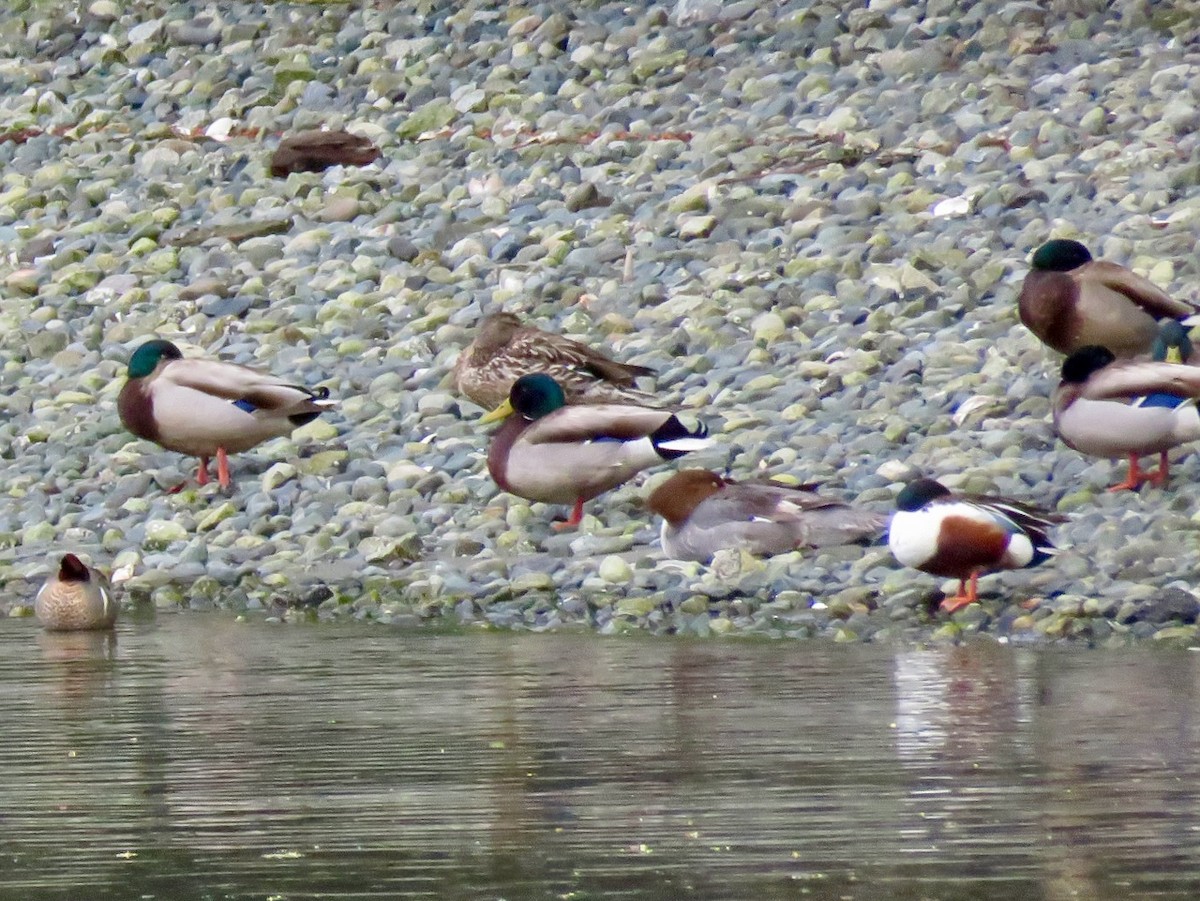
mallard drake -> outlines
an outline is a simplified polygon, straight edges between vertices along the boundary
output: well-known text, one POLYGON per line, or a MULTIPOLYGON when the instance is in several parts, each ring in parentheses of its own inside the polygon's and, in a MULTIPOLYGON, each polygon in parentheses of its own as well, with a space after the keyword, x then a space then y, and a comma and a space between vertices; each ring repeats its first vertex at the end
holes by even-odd
POLYGON ((1039 565, 1057 552, 1046 533, 1055 524, 1065 521, 1064 517, 1001 497, 954 493, 935 480, 923 478, 908 483, 897 497, 897 511, 893 514, 888 531, 888 547, 901 564, 938 576, 960 579, 959 594, 942 601, 941 608, 949 614, 977 600, 977 581, 980 574, 1039 565))
POLYGON ((1070 448, 1095 457, 1129 457, 1128 479, 1113 486, 1109 490, 1133 489, 1148 481, 1161 487, 1169 479, 1168 450, 1200 438, 1200 418, 1195 399, 1200 396, 1200 367, 1155 361, 1117 361, 1110 349, 1090 345, 1074 352, 1062 363, 1062 379, 1052 396, 1053 425, 1058 435, 1070 448), (1144 473, 1137 464, 1140 455, 1159 453, 1161 466, 1157 472, 1144 473))
POLYGON ((1159 321, 1165 319, 1179 320, 1198 313, 1193 305, 1172 298, 1151 282, 1119 264, 1094 260, 1085 246, 1075 240, 1055 239, 1044 244, 1034 253, 1031 270, 1023 282, 1018 302, 1020 319, 1045 345, 1060 353, 1069 354, 1088 344, 1106 346, 1119 358, 1149 354, 1158 333, 1159 321))
POLYGON ((691 432, 672 412, 619 404, 567 405, 562 387, 546 373, 532 373, 517 378, 505 402, 482 418, 483 422, 506 420, 493 436, 487 458, 489 472, 501 489, 530 500, 574 505, 569 520, 554 527, 567 528, 580 524, 584 502, 623 483, 642 470, 709 445, 703 425, 691 432))
MULTIPOLYGON (((1176 320, 1165 320, 1152 348, 1151 358, 1155 361, 1177 364, 1192 363, 1193 345, 1185 327, 1176 320)), ((1129 454, 1129 473, 1125 482, 1112 486, 1109 490, 1135 489, 1143 480, 1149 480, 1156 484, 1165 484, 1169 471, 1168 451, 1160 451, 1160 466, 1157 472, 1144 475, 1140 469, 1138 454, 1129 454)), ((1196 404, 1192 398, 1161 392, 1138 396, 1131 403, 1133 407, 1176 409, 1196 404)))
POLYGON ((108 579, 99 571, 84 564, 76 555, 67 553, 61 559, 58 570, 48 577, 37 593, 34 606, 36 618, 44 628, 51 631, 70 631, 108 629, 114 627, 118 610, 108 579))
POLYGON ((245 451, 266 440, 284 435, 308 422, 333 405, 326 388, 308 389, 244 366, 214 360, 186 358, 172 342, 155 339, 138 346, 129 361, 126 381, 118 397, 118 411, 122 422, 132 434, 154 442, 167 449, 201 458, 196 481, 206 485, 208 460, 213 456, 217 458, 219 483, 223 489, 230 485, 227 454, 245 451))
POLYGON ((654 369, 617 362, 580 342, 524 324, 513 313, 499 312, 488 316, 481 322, 475 339, 459 353, 453 368, 453 380, 457 391, 489 411, 503 404, 517 378, 528 373, 543 372, 555 379, 562 388, 569 404, 613 403, 646 405, 654 398, 633 388, 636 378, 654 375, 654 369))
POLYGON ((705 469, 690 469, 678 471, 656 488, 647 499, 647 508, 663 517, 661 540, 665 555, 675 559, 709 562, 719 549, 741 548, 755 555, 768 556, 802 548, 844 544, 881 533, 886 520, 883 515, 853 507, 835 499, 820 497, 810 490, 787 487, 771 481, 733 481, 705 469))

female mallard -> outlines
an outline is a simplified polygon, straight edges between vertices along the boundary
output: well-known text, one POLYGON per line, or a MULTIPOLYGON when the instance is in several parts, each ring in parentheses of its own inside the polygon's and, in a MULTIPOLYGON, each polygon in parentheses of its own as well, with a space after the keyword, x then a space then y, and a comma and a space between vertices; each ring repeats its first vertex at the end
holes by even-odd
POLYGON ((35 615, 44 628, 51 631, 95 630, 113 628, 117 617, 118 607, 107 578, 97 570, 86 565, 74 554, 66 554, 61 559, 58 570, 48 577, 37 593, 35 600, 35 615))
POLYGON ((1164 486, 1169 475, 1167 452, 1172 448, 1200 438, 1200 419, 1195 398, 1200 397, 1200 366, 1154 361, 1117 361, 1112 352, 1101 346, 1086 346, 1076 351, 1062 363, 1062 380, 1052 396, 1053 426, 1063 442, 1073 449, 1092 456, 1129 458, 1128 479, 1109 490, 1135 489, 1145 481, 1164 486), (1139 455, 1159 453, 1161 466, 1157 472, 1143 473, 1138 466, 1139 455))
POLYGON ((522 324, 514 314, 502 312, 487 316, 480 325, 477 336, 459 355, 453 368, 453 380, 457 391, 489 411, 508 399, 512 385, 520 376, 533 372, 544 372, 560 383, 569 404, 623 403, 644 405, 651 397, 632 388, 637 377, 654 375, 654 370, 642 366, 620 363, 577 341, 522 324))
POLYGON ((493 437, 488 455, 488 470, 501 489, 533 501, 574 505, 570 518, 555 528, 568 528, 580 524, 584 502, 627 481, 640 470, 708 445, 703 425, 692 432, 671 412, 630 405, 606 404, 568 406, 559 383, 544 373, 532 373, 515 380, 508 400, 482 418, 483 422, 506 419, 493 437))
POLYGON ((1044 344, 1063 354, 1069 354, 1088 344, 1108 347, 1119 358, 1148 354, 1158 334, 1160 319, 1184 319, 1198 312, 1192 305, 1171 298, 1151 282, 1119 264, 1094 260, 1085 246, 1074 240, 1055 239, 1041 246, 1032 257, 1032 269, 1024 280, 1018 302, 1020 319, 1044 344))
POLYGON ((286 435, 333 405, 325 388, 311 390, 240 365, 205 359, 184 359, 178 348, 168 340, 154 339, 137 347, 128 364, 128 379, 118 397, 118 411, 124 426, 136 436, 155 442, 164 448, 201 458, 196 480, 202 485, 208 482, 207 467, 209 458, 216 455, 220 487, 230 486, 227 454, 245 451, 271 438, 286 435))
POLYGON ((977 582, 980 575, 988 572, 1036 566, 1057 552, 1046 534, 1054 524, 1065 521, 1064 517, 1004 498, 969 494, 955 494, 934 480, 922 478, 909 483, 898 495, 888 534, 889 549, 901 564, 938 576, 960 579, 958 594, 941 602, 941 610, 951 613, 977 600, 977 582))
POLYGON ((887 520, 879 514, 856 508, 836 500, 820 497, 811 491, 764 481, 733 482, 705 469, 680 470, 655 489, 646 503, 650 510, 662 516, 661 539, 664 551, 670 558, 708 562, 719 549, 740 548, 757 555, 768 556, 802 548, 844 544, 879 534, 887 520))

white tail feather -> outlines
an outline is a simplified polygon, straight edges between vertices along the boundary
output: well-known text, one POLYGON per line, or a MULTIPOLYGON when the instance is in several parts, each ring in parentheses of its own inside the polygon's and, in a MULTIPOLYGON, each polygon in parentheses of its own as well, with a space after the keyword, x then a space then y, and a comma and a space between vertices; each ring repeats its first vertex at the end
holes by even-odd
POLYGON ((655 447, 673 451, 690 452, 704 449, 711 446, 712 442, 708 439, 692 437, 683 437, 679 438, 657 443, 655 447))

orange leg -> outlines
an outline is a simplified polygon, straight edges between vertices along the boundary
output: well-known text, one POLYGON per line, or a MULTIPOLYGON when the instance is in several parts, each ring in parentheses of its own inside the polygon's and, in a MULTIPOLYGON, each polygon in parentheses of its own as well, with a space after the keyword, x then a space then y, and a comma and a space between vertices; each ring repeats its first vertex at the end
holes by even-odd
POLYGON ((216 456, 218 467, 218 479, 221 489, 229 489, 231 481, 228 464, 228 460, 226 452, 224 448, 218 447, 216 456))
MULTIPOLYGON (((207 470, 209 458, 205 456, 201 456, 196 475, 196 480, 198 485, 202 486, 207 484, 209 480, 207 470)), ((181 492, 188 484, 187 479, 167 490, 168 494, 175 494, 181 492)))
POLYGON ((552 524, 552 528, 557 531, 563 531, 569 529, 578 527, 582 519, 584 500, 581 498, 576 501, 569 518, 563 522, 556 522, 552 524))
POLYGON ((1168 481, 1169 475, 1169 456, 1167 450, 1160 452, 1160 463, 1158 471, 1149 475, 1148 479, 1157 487, 1164 487, 1168 481))
POLYGON ((960 580, 959 592, 955 597, 943 599, 939 608, 945 612, 951 614, 962 608, 978 601, 977 592, 978 571, 970 573, 969 579, 960 580))
POLYGON ((1134 490, 1138 488, 1146 481, 1153 481, 1158 474, 1154 473, 1144 473, 1140 468, 1138 454, 1129 454, 1128 475, 1124 481, 1109 487, 1107 491, 1114 492, 1124 490, 1134 490))

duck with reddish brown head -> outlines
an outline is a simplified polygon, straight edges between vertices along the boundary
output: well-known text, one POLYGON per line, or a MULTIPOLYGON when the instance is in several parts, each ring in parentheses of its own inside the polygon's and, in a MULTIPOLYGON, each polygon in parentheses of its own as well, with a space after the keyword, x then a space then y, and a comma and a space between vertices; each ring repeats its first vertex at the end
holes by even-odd
POLYGON ((754 555, 768 556, 805 548, 844 544, 881 535, 887 517, 807 490, 764 480, 733 481, 705 469, 684 469, 672 475, 649 495, 647 508, 663 517, 660 540, 668 558, 709 562, 717 551, 728 548, 741 548, 754 555))

